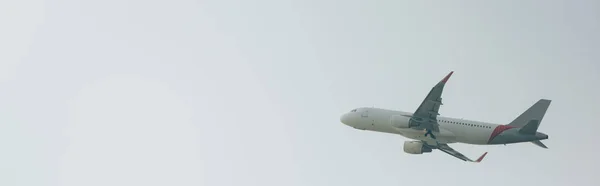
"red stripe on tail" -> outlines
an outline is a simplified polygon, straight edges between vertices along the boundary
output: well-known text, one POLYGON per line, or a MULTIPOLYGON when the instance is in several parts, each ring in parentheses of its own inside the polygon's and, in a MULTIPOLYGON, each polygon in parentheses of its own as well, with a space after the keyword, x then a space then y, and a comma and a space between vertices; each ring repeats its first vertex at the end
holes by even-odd
POLYGON ((505 131, 509 129, 514 128, 514 127, 506 125, 498 125, 494 130, 490 136, 489 140, 488 141, 489 144, 496 136, 505 131))

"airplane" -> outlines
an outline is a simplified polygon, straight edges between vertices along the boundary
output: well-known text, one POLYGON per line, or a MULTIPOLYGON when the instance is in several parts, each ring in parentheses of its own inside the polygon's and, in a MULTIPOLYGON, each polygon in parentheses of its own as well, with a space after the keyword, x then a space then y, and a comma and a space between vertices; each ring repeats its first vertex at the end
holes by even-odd
POLYGON ((430 153, 436 149, 467 162, 480 163, 488 152, 483 153, 478 159, 472 160, 449 146, 449 144, 458 143, 477 145, 497 145, 529 142, 543 148, 549 148, 540 141, 548 139, 548 135, 537 131, 540 124, 551 102, 547 99, 540 99, 528 109, 508 124, 498 124, 440 116, 439 109, 442 104, 441 96, 445 85, 454 72, 453 70, 433 87, 414 113, 402 111, 371 107, 360 107, 343 114, 340 118, 342 123, 356 129, 400 135, 413 140, 404 142, 403 149, 405 153, 414 154, 430 153))

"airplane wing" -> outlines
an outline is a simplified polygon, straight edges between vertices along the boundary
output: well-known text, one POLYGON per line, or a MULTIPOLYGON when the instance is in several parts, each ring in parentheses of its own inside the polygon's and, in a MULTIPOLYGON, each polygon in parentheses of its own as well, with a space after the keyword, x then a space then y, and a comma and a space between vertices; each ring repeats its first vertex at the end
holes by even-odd
POLYGON ((446 144, 440 144, 439 146, 438 144, 438 149, 446 153, 451 155, 464 161, 475 162, 480 163, 487 154, 487 151, 476 160, 472 160, 461 153, 453 149, 449 146, 446 144))
POLYGON ((413 114, 411 120, 412 126, 417 126, 414 128, 421 130, 425 129, 430 130, 435 132, 439 132, 439 125, 437 122, 437 117, 439 114, 439 109, 442 104, 442 100, 441 96, 445 85, 448 80, 453 73, 452 70, 448 75, 433 87, 428 94, 416 111, 413 114))
POLYGON ((483 159, 487 154, 487 151, 476 160, 473 160, 467 157, 461 153, 455 150, 448 145, 446 144, 438 144, 437 146, 427 145, 428 146, 433 149, 437 149, 443 152, 453 156, 464 161, 474 162, 478 163, 482 161, 483 159))

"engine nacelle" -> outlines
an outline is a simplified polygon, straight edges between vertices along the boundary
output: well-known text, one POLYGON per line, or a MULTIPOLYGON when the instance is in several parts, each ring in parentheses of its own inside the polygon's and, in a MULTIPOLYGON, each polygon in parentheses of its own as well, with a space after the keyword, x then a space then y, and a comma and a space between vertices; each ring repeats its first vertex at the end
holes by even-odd
POLYGON ((393 127, 400 128, 409 128, 410 126, 410 117, 399 115, 394 115, 390 117, 390 122, 393 127))
POLYGON ((405 140, 403 150, 404 148, 404 152, 411 154, 420 154, 432 152, 432 149, 426 146, 424 146, 423 142, 419 141, 406 141, 405 140))

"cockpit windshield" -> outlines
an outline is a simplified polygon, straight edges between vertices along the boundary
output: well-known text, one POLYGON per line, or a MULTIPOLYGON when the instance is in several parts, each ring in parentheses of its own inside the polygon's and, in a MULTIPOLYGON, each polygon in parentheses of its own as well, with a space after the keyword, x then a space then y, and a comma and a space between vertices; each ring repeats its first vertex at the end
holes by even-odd
POLYGON ((356 112, 357 110, 358 109, 354 109, 349 112, 356 112))

